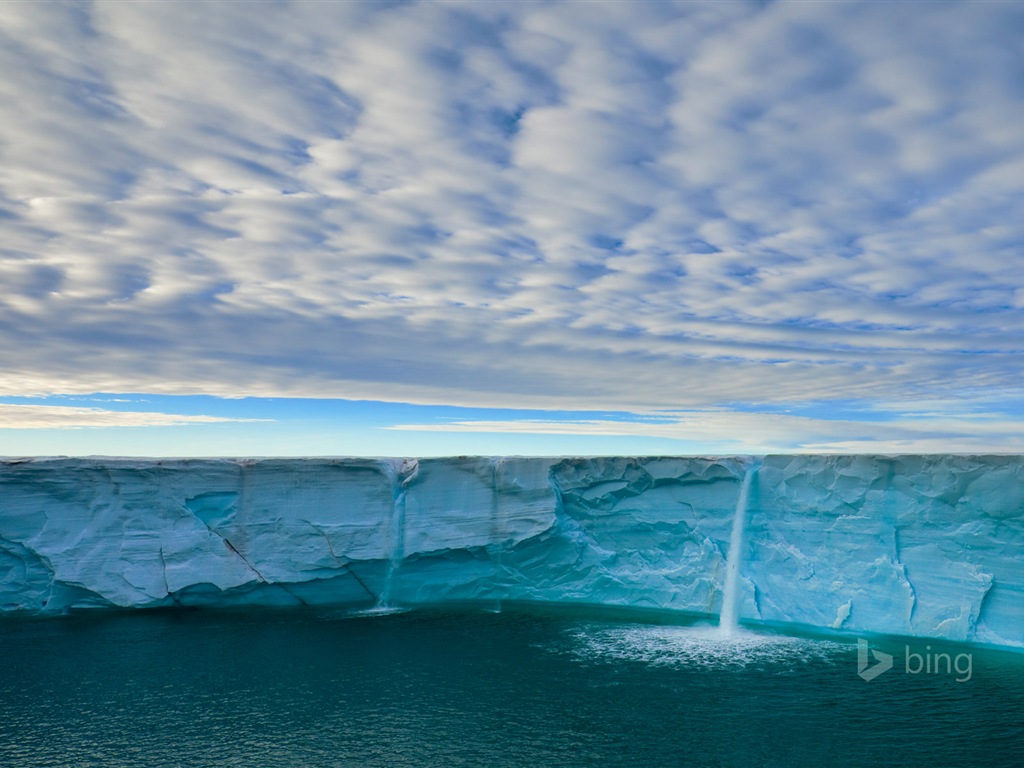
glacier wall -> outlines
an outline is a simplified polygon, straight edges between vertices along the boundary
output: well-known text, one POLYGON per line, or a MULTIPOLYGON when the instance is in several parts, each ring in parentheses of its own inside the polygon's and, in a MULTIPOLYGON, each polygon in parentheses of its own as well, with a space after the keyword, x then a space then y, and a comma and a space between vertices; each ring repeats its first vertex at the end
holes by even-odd
POLYGON ((677 610, 712 616, 720 612, 731 530, 743 477, 752 468, 739 573, 739 619, 972 641, 1024 648, 1024 456, 769 456, 765 457, 548 459, 530 458, 227 460, 43 459, 0 461, 0 612, 55 613, 81 608, 225 605, 410 605, 457 601, 521 600, 588 603, 677 610))

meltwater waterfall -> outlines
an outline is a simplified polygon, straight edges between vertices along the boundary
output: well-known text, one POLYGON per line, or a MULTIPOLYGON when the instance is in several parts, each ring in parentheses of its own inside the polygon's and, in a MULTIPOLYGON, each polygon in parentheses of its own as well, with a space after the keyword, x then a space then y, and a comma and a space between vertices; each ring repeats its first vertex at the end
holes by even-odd
POLYGON ((750 489, 753 477, 757 470, 756 466, 747 469, 743 478, 734 514, 726 563, 726 571, 723 595, 723 602, 719 622, 719 627, 722 633, 730 635, 735 633, 738 628, 739 590, 739 576, 750 489))
POLYGON ((393 603, 397 574, 405 555, 406 513, 407 499, 406 486, 418 473, 418 464, 414 461, 403 461, 392 481, 394 485, 392 510, 390 518, 390 548, 383 586, 373 612, 391 612, 397 609, 393 603))

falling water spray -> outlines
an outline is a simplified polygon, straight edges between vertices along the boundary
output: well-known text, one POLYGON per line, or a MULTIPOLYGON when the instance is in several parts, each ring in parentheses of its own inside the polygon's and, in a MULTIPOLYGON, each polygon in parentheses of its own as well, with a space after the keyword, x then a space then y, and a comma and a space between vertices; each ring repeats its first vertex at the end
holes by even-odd
POLYGON ((718 625, 722 633, 729 635, 735 634, 738 630, 740 570, 750 490, 753 478, 757 470, 757 466, 751 466, 745 471, 733 518, 732 528, 726 562, 726 569, 722 608, 718 625))

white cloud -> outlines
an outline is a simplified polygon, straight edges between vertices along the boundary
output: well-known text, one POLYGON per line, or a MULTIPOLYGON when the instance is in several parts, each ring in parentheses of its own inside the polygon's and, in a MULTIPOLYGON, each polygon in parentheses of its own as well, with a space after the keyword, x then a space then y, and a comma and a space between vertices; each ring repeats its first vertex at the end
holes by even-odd
POLYGON ((360 397, 474 405, 648 410, 826 398, 903 400, 985 388, 1020 389, 1024 280, 1017 264, 1024 235, 1024 105, 1020 97, 1022 7, 1012 4, 772 3, 608 3, 214 4, 182 8, 169 4, 103 2, 91 4, 12 4, 0 16, 0 352, 0 394, 107 391, 360 397))
POLYGON ((513 420, 471 420, 437 424, 408 424, 389 427, 398 431, 464 433, 643 437, 680 441, 684 452, 698 445, 701 452, 758 454, 778 452, 822 453, 874 452, 889 453, 925 453, 1024 452, 1024 422, 995 413, 951 416, 942 413, 930 414, 931 418, 903 419, 881 421, 859 420, 834 420, 779 414, 711 410, 689 412, 672 415, 658 414, 656 420, 627 421, 604 419, 581 420, 535 419, 513 420))
POLYGON ((207 424, 228 422, 263 421, 258 419, 240 419, 198 415, 188 415, 153 412, 139 412, 117 411, 94 407, 6 404, 0 403, 0 429, 68 429, 106 427, 151 427, 207 424))

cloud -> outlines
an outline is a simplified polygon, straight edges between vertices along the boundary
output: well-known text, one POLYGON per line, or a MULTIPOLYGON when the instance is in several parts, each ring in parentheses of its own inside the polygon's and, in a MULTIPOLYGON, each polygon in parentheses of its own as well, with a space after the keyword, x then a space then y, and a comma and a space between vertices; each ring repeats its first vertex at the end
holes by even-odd
POLYGON ((436 424, 405 424, 388 427, 393 430, 422 432, 638 437, 679 441, 681 446, 699 446, 700 452, 761 454, 778 452, 821 453, 983 453, 1024 451, 1023 422, 1001 413, 975 413, 968 416, 939 413, 887 420, 850 420, 813 418, 780 413, 737 412, 723 409, 672 414, 659 414, 638 420, 578 419, 467 420, 436 424))
POLYGON ((105 427, 149 427, 176 426, 236 422, 266 421, 262 419, 243 419, 198 415, 189 415, 154 412, 139 412, 117 411, 94 407, 6 404, 0 403, 0 429, 69 429, 105 427))
POLYGON ((101 2, 89 4, 13 4, 0 18, 0 328, 0 394, 115 391, 348 397, 472 405, 647 410, 839 398, 899 402, 982 389, 1019 390, 1024 332, 1024 280, 1017 265, 1024 229, 1024 112, 1019 45, 1024 9, 1014 4, 927 3, 615 4, 458 3, 201 5, 101 2))

